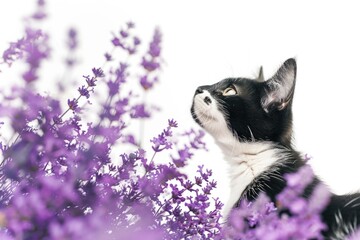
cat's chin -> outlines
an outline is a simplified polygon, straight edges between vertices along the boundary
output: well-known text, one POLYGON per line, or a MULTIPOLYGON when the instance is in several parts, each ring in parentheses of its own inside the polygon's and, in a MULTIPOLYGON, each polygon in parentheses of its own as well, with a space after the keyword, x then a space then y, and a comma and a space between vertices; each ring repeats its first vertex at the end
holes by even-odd
POLYGON ((200 125, 206 129, 207 126, 215 124, 218 121, 214 113, 212 113, 212 109, 211 106, 209 106, 205 105, 202 101, 204 101, 198 97, 195 97, 194 99, 192 111, 192 115, 193 117, 200 125))
POLYGON ((201 113, 198 115, 202 117, 198 117, 198 118, 202 124, 202 127, 203 125, 205 129, 207 125, 213 125, 217 120, 216 118, 207 113, 201 113))
POLYGON ((213 115, 208 112, 199 111, 195 111, 193 115, 193 117, 202 128, 215 137, 217 136, 219 131, 222 131, 223 128, 220 123, 221 122, 220 119, 213 115))

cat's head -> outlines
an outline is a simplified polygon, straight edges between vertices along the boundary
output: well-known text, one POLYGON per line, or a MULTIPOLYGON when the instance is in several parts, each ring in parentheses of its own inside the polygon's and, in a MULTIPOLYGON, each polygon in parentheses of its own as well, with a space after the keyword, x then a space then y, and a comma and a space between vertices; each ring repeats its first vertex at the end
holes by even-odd
POLYGON ((293 59, 288 59, 271 78, 265 81, 259 81, 259 79, 235 78, 228 78, 212 85, 198 87, 195 93, 191 110, 192 115, 196 122, 216 138, 223 136, 225 132, 229 132, 241 142, 258 141, 273 141, 288 146, 291 144, 292 123, 292 115, 291 108, 295 85, 296 75, 296 61, 293 59))

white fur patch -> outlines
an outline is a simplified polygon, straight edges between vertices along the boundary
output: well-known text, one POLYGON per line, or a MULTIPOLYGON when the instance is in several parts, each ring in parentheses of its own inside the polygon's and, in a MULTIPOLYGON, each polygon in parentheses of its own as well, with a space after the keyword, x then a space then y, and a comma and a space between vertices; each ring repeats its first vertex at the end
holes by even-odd
POLYGON ((225 155, 225 159, 229 162, 230 166, 229 170, 231 183, 231 193, 228 201, 224 209, 224 215, 226 216, 230 211, 236 202, 237 202, 247 186, 257 177, 267 171, 270 167, 276 163, 280 149, 274 147, 273 143, 267 142, 256 142, 240 143, 239 141, 238 145, 239 149, 243 149, 244 152, 238 154, 233 156, 229 156, 225 155))
POLYGON ((253 180, 265 171, 277 161, 279 155, 283 150, 276 147, 274 143, 265 141, 259 142, 239 142, 238 138, 228 128, 224 115, 219 109, 222 106, 212 97, 208 91, 204 91, 204 92, 195 96, 194 101, 194 111, 198 119, 206 130, 214 137, 215 141, 225 155, 225 159, 230 165, 229 174, 231 182, 231 193, 228 201, 224 209, 224 216, 226 217, 245 189, 253 180), (204 101, 205 96, 211 98, 211 104, 207 105, 204 101))

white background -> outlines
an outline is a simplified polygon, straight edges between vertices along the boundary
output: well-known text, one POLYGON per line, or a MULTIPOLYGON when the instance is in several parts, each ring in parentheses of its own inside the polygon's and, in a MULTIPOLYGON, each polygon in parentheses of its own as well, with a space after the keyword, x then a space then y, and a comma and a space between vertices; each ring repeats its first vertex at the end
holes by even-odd
MULTIPOLYGON (((197 86, 214 83, 226 77, 254 77, 260 65, 264 66, 265 77, 269 78, 288 57, 296 57, 298 64, 297 86, 294 103, 295 144, 298 150, 313 156, 311 163, 316 171, 331 187, 337 193, 360 190, 359 171, 360 162, 359 149, 360 124, 359 94, 360 16, 356 1, 337 1, 297 1, 197 1, 185 0, 181 1, 97 0, 53 0, 48 2, 47 8, 50 16, 45 26, 50 32, 54 59, 61 57, 67 29, 72 26, 79 30, 81 48, 79 52, 82 64, 77 73, 79 78, 93 67, 103 62, 103 53, 110 48, 111 31, 116 32, 130 19, 136 23, 138 31, 145 42, 151 38, 154 27, 158 25, 163 33, 163 57, 165 61, 161 82, 149 97, 152 102, 157 102, 164 110, 147 124, 146 138, 150 138, 162 129, 168 118, 175 118, 182 129, 197 127, 191 118, 189 111, 193 94, 197 86)), ((33 11, 35 1, 27 0, 0 0, 0 50, 6 49, 9 42, 21 38, 23 29, 22 18, 33 11)), ((210 151, 194 158, 192 165, 204 164, 213 170, 220 185, 217 193, 225 201, 228 194, 226 171, 226 164, 210 136, 206 137, 210 151)), ((0 86, 8 85, 16 81, 9 72, 14 70, 0 66, 0 86)), ((59 64, 47 65, 49 77, 45 87, 48 88, 53 77, 61 75, 62 70, 59 64)))

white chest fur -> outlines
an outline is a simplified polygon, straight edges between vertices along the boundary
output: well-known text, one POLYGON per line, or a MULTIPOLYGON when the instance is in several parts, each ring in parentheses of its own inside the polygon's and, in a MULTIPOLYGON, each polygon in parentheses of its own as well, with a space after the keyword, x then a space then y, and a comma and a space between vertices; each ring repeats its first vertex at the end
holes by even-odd
POLYGON ((277 162, 278 156, 280 150, 278 148, 274 148, 273 144, 269 142, 250 142, 248 143, 238 143, 242 145, 240 148, 244 149, 245 151, 235 156, 234 155, 230 156, 225 154, 225 159, 230 165, 229 169, 230 185, 230 194, 229 199, 224 209, 224 216, 227 216, 231 209, 238 200, 245 189, 254 179, 266 171, 277 162))

